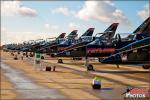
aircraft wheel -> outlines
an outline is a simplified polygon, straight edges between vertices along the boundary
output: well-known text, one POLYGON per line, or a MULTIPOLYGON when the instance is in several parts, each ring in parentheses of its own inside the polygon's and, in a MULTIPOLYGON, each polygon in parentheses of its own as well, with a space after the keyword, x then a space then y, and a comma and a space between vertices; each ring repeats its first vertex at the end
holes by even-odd
POLYGON ((58 63, 63 63, 62 59, 58 59, 58 63))
POLYGON ((87 69, 88 71, 93 70, 94 70, 93 67, 93 65, 89 64, 88 66, 87 64, 87 69))
POLYGON ((92 85, 93 89, 101 89, 101 85, 97 85, 96 84, 92 85))
POLYGON ((100 62, 105 58, 98 58, 98 61, 100 62))
POLYGON ((44 59, 44 56, 41 56, 41 59, 44 59))
POLYGON ((150 65, 143 65, 142 67, 145 69, 149 69, 150 67, 150 65))
POLYGON ((50 66, 46 66, 46 71, 51 71, 51 67, 50 66))
POLYGON ((54 54, 51 54, 51 57, 54 57, 54 54))
POLYGON ((14 56, 14 53, 11 53, 12 56, 14 56))
POLYGON ((24 56, 27 54, 23 53, 23 57, 24 56))
POLYGON ((28 56, 32 57, 35 55, 31 54, 28 56))
POLYGON ((14 60, 18 60, 17 54, 16 56, 15 54, 14 60))
POLYGON ((78 58, 78 60, 82 60, 82 58, 78 58))

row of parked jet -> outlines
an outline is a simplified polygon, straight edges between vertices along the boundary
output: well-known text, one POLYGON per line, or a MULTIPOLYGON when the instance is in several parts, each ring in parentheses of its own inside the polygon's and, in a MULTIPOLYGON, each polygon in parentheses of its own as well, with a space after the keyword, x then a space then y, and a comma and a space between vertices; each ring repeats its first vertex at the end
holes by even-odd
MULTIPOLYGON (((73 30, 69 35, 65 37, 66 33, 62 33, 56 38, 49 38, 45 40, 41 39, 35 41, 33 40, 19 44, 8 44, 3 46, 4 50, 8 50, 26 52, 34 53, 36 52, 41 53, 45 53, 51 56, 52 57, 59 57, 58 62, 60 63, 64 62, 61 60, 65 57, 71 57, 75 60, 76 59, 86 58, 86 60, 90 57, 94 58, 98 58, 100 63, 118 64, 116 65, 123 64, 141 64, 145 70, 150 68, 150 17, 148 17, 138 28, 126 37, 125 38, 121 38, 120 34, 115 34, 119 23, 112 23, 104 32, 98 33, 94 36, 92 36, 94 32, 94 28, 90 28, 78 38, 77 39, 78 33, 77 35, 78 30, 73 30)), ((88 70, 93 70, 93 66, 90 64, 88 64, 87 67, 88 70)), ((44 56, 42 56, 42 59, 44 59, 44 56)))

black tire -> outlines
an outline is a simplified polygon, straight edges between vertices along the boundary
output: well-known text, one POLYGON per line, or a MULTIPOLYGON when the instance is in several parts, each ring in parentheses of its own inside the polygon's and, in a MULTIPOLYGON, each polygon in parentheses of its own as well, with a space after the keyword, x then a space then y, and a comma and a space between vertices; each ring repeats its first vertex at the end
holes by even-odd
POLYGON ((58 63, 63 63, 62 59, 58 59, 58 63))
POLYGON ((101 89, 101 85, 97 85, 96 84, 92 85, 93 89, 101 89))
POLYGON ((105 58, 98 58, 98 61, 100 62, 105 58))
POLYGON ((44 56, 41 56, 41 59, 44 59, 44 56))
POLYGON ((14 53, 11 53, 12 56, 14 56, 14 53))
POLYGON ((73 60, 82 60, 82 58, 77 57, 73 57, 73 60))
POLYGON ((23 57, 24 56, 27 54, 23 53, 23 57))
POLYGON ((47 66, 46 69, 46 71, 51 71, 51 67, 49 66, 47 66))
POLYGON ((143 67, 142 65, 143 69, 149 69, 150 67, 150 65, 143 65, 143 67))
POLYGON ((29 56, 32 57, 35 55, 32 53, 30 53, 29 56))
POLYGON ((93 70, 91 71, 95 70, 93 69, 93 65, 89 64, 88 66, 87 64, 87 70, 89 71, 93 70))
POLYGON ((33 55, 31 54, 28 56, 33 57, 33 55))
POLYGON ((78 58, 78 60, 82 60, 82 58, 78 58))
POLYGON ((17 55, 16 57, 15 55, 14 60, 18 60, 17 55))
POLYGON ((51 54, 51 57, 55 57, 55 55, 53 54, 51 54))

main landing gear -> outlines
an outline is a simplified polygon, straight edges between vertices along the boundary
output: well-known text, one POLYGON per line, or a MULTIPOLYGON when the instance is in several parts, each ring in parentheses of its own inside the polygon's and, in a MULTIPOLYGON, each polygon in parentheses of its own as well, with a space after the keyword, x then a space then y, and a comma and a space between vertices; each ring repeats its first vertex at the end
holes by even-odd
POLYGON ((44 59, 44 56, 41 56, 41 59, 44 59))
POLYGON ((62 59, 58 59, 58 63, 63 63, 63 60, 62 59))
POLYGON ((85 59, 86 60, 85 65, 85 66, 87 69, 87 71, 94 71, 93 65, 88 63, 89 61, 87 56, 85 59))
POLYGON ((150 68, 150 64, 147 64, 142 66, 144 69, 149 69, 150 68))
POLYGON ((89 64, 85 67, 87 67, 87 71, 94 71, 93 65, 91 64, 89 64))
POLYGON ((119 68, 119 64, 116 64, 117 68, 119 68))

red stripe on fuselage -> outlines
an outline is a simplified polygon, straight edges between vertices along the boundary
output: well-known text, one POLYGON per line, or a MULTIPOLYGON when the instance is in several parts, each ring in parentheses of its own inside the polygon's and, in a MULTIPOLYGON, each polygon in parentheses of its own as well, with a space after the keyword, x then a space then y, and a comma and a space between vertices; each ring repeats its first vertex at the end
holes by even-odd
POLYGON ((87 53, 111 53, 115 52, 115 48, 103 48, 105 49, 97 48, 88 48, 87 51, 87 53))
POLYGON ((58 47, 58 51, 63 51, 65 48, 66 47, 58 47))

